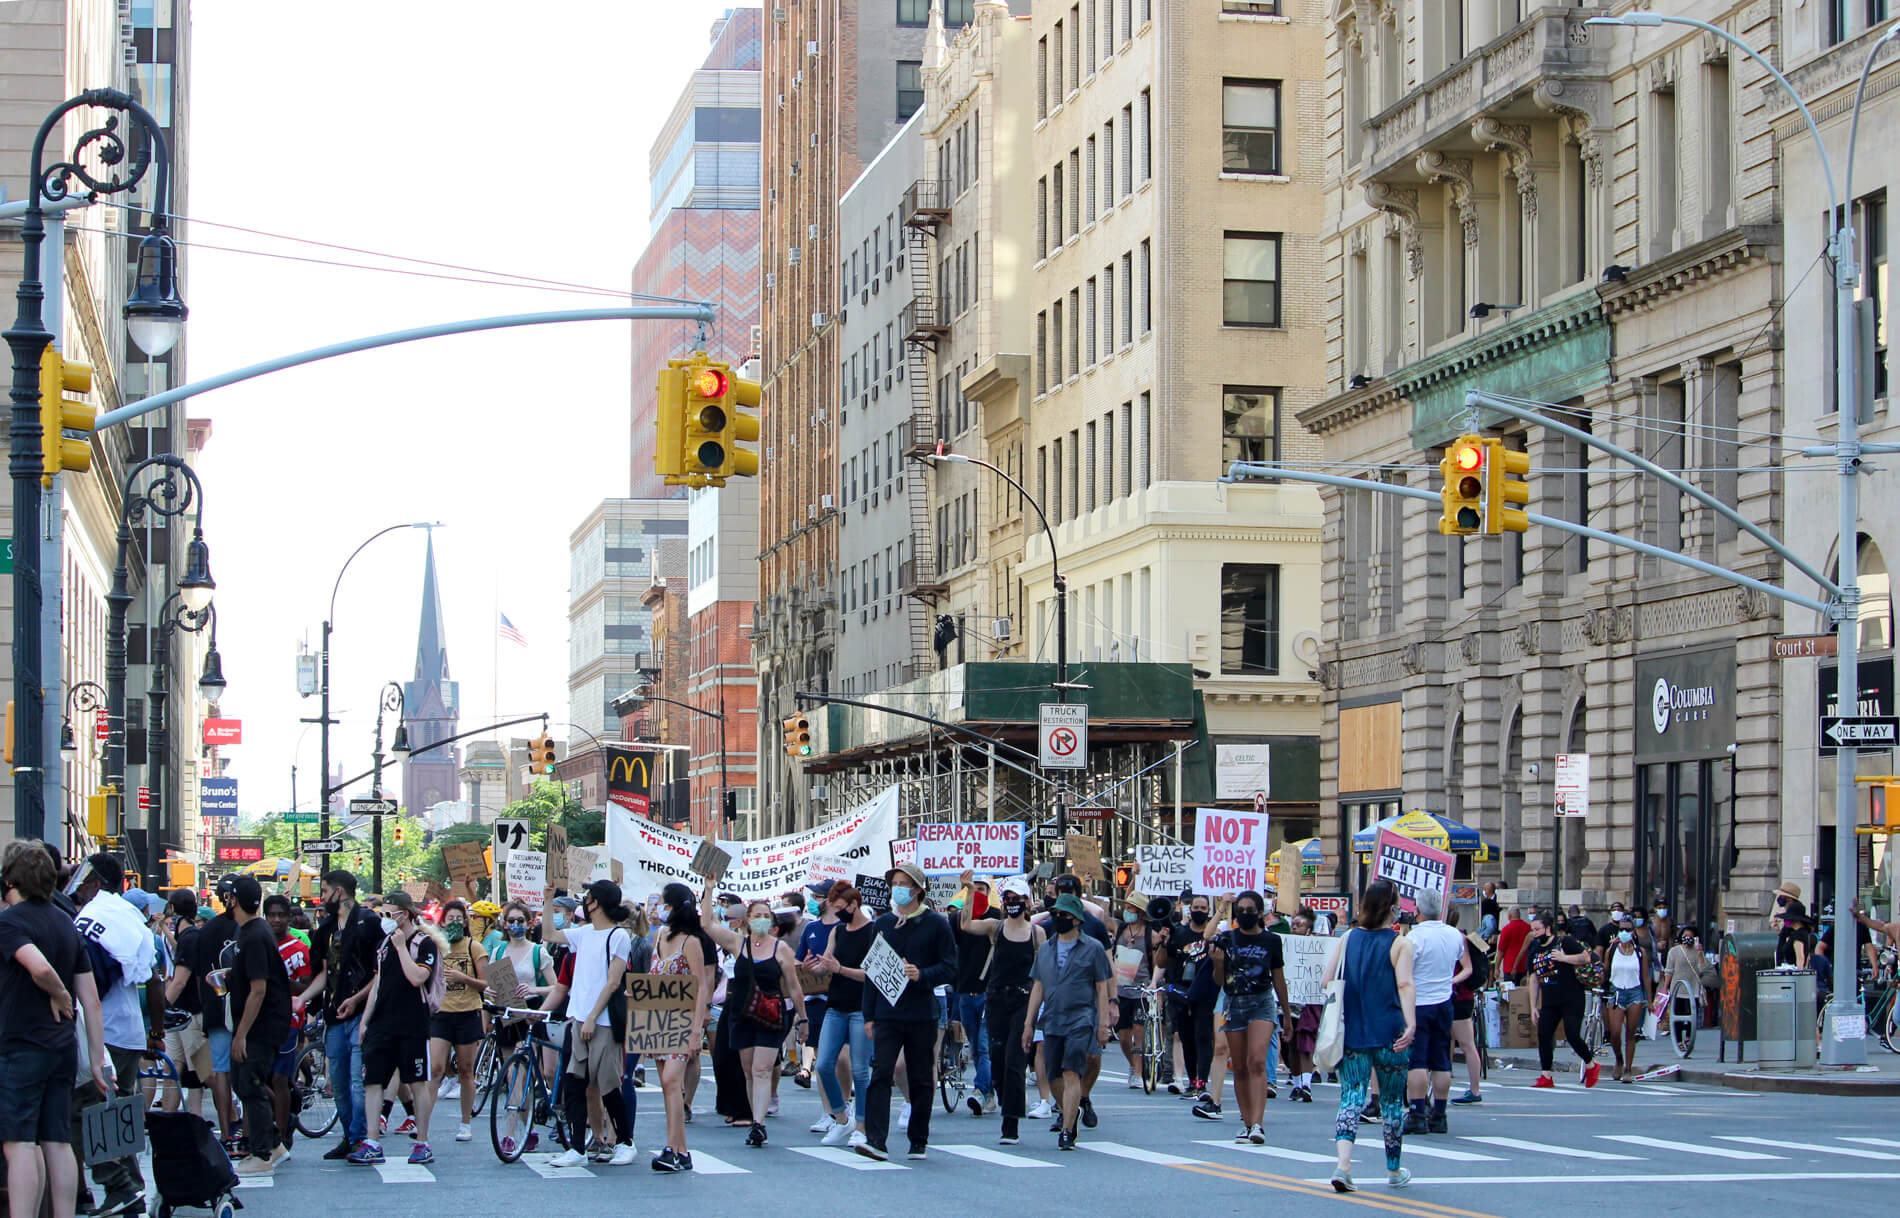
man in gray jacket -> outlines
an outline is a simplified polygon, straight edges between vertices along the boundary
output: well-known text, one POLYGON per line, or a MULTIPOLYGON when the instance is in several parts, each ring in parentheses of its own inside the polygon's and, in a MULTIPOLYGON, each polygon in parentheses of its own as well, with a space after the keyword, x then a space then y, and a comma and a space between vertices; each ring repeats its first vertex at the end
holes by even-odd
MULTIPOLYGON (((1084 1081, 1090 1072, 1091 1059, 1098 1059, 1114 1032, 1115 1012, 1113 972, 1105 950, 1097 940, 1082 933, 1086 910, 1078 896, 1066 893, 1057 898, 1049 923, 1056 935, 1042 945, 1032 970, 1032 984, 1027 1010, 1042 1012, 1038 1025, 1044 1033, 1043 1047, 1051 1084, 1060 1105, 1058 1149, 1067 1151, 1076 1149, 1077 1122, 1087 1101, 1084 1081)), ((1026 1025, 1023 1033, 1025 1052, 1030 1051, 1034 1030, 1026 1025)))

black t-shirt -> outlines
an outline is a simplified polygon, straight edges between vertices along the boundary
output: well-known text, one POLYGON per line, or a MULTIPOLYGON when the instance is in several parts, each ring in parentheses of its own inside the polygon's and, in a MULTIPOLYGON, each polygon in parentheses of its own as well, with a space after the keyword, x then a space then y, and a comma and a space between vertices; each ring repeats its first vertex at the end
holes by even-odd
POLYGON ((248 1044, 274 1050, 284 1042, 291 1022, 291 1001, 289 979, 279 947, 264 918, 256 917, 241 927, 235 940, 234 962, 227 977, 234 1033, 249 1000, 251 982, 261 978, 265 983, 263 1002, 249 1030, 248 1044))
POLYGON ((425 932, 418 931, 413 934, 410 948, 400 944, 395 936, 389 937, 378 953, 378 974, 373 1023, 375 1030, 396 1034, 426 1036, 429 1016, 422 989, 410 981, 395 953, 407 951, 417 963, 432 969, 439 953, 434 938, 425 932))
POLYGON ((987 982, 983 975, 993 945, 987 936, 970 932, 964 928, 974 922, 981 922, 987 919, 972 919, 957 913, 951 923, 958 931, 958 974, 954 992, 965 995, 976 995, 984 992, 987 982))
POLYGON ((1480 911, 1481 917, 1489 917, 1495 919, 1500 919, 1501 911, 1501 904, 1494 895, 1482 895, 1480 902, 1480 911))
POLYGON ((1576 966, 1553 959, 1543 963, 1543 957, 1559 953, 1570 955, 1582 954, 1584 945, 1571 935, 1565 934, 1543 942, 1531 941, 1526 948, 1526 971, 1538 974, 1540 989, 1547 1001, 1562 1003, 1582 994, 1582 987, 1576 973, 1576 966))
POLYGON ((1279 935, 1264 930, 1251 934, 1235 929, 1220 934, 1214 943, 1225 955, 1225 989, 1230 997, 1245 997, 1263 994, 1272 990, 1272 975, 1284 967, 1284 951, 1279 935))
MULTIPOLYGON (((353 905, 351 915, 339 934, 335 915, 325 915, 311 934, 311 956, 314 967, 325 972, 324 1004, 326 1019, 339 1022, 338 1004, 362 990, 375 975, 377 953, 383 938, 379 918, 360 905, 353 905)), ((355 1014, 362 1013, 360 1003, 355 1014)))
POLYGON ((217 916, 200 928, 192 969, 195 983, 200 986, 204 1027, 207 1031, 226 1030, 224 998, 212 987, 209 977, 211 973, 231 966, 235 954, 228 950, 236 937, 238 929, 234 919, 228 913, 217 916))
POLYGON ((1195 934, 1192 927, 1184 924, 1176 924, 1172 929, 1167 949, 1169 954, 1164 976, 1170 986, 1185 989, 1192 979, 1187 973, 1190 966, 1196 970, 1195 977, 1206 965, 1207 940, 1195 934))
POLYGON ((1802 962, 1803 967, 1812 967, 1816 939, 1806 927, 1784 926, 1779 933, 1775 954, 1776 966, 1793 966, 1798 963, 1794 946, 1798 942, 1804 945, 1805 955, 1802 962))
POLYGON ((197 981, 197 944, 202 929, 195 924, 176 932, 175 957, 176 966, 191 969, 193 976, 192 982, 182 986, 175 1002, 169 1008, 196 1015, 203 1010, 203 1002, 197 981))
POLYGON ((29 1050, 62 1051, 76 1045, 74 1020, 54 1020, 50 999, 41 991, 26 968, 17 962, 14 955, 28 944, 38 948, 77 1002, 74 986, 76 975, 91 972, 89 957, 70 916, 47 901, 25 901, 0 911, 0 1051, 29 1050))

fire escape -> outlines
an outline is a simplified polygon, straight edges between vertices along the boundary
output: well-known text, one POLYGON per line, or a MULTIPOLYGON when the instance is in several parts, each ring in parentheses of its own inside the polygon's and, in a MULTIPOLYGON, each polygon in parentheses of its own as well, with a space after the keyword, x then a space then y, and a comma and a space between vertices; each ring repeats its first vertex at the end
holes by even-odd
MULTIPOLYGON (((950 337, 948 319, 940 316, 934 269, 938 226, 950 218, 950 209, 939 200, 939 183, 919 179, 905 191, 903 211, 912 300, 902 309, 901 326, 904 336, 912 409, 901 449, 905 463, 934 451, 937 440, 931 371, 939 344, 950 337)), ((912 555, 900 568, 900 586, 906 598, 914 675, 929 670, 936 600, 949 591, 938 568, 935 531, 930 521, 930 502, 926 474, 935 467, 920 461, 911 470, 907 485, 912 555)))

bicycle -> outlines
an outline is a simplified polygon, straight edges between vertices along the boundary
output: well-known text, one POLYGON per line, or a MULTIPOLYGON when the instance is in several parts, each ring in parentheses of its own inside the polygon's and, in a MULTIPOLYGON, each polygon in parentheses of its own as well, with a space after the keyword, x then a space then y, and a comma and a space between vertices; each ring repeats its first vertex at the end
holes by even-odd
POLYGON ((972 1059, 964 1028, 960 1021, 951 1020, 940 1039, 937 1068, 940 1098, 947 1113, 954 1113, 961 1106, 963 1099, 970 1091, 971 1081, 966 1071, 972 1059))
MULTIPOLYGON (((520 1018, 532 1021, 527 1034, 502 1065, 490 1109, 491 1142, 498 1158, 504 1163, 516 1162, 536 1138, 535 1126, 546 1123, 557 1142, 564 1146, 571 1144, 565 1115, 541 1067, 542 1051, 555 1047, 546 1034, 547 1026, 569 1022, 537 1009, 508 1007, 500 1012, 502 1019, 520 1018)), ((584 1144, 585 1133, 579 1132, 584 1144)))
POLYGON ((1480 1079, 1488 1079, 1488 1004, 1485 993, 1480 993, 1471 1022, 1474 1048, 1480 1064, 1480 1079))
POLYGON ((295 1056, 290 1079, 290 1109, 292 1121, 300 1133, 311 1139, 321 1138, 335 1126, 338 1117, 325 1048, 324 1026, 320 1013, 313 1012, 307 1019, 301 1038, 301 1045, 295 1056))
MULTIPOLYGON (((1599 992, 1593 989, 1585 993, 1585 1011, 1579 1036, 1590 1051, 1592 1060, 1602 1052, 1606 1042, 1606 1037, 1602 1012, 1603 998, 1599 992)), ((1579 1062, 1580 1071, 1587 1068, 1587 1064, 1579 1062)))
POLYGON ((1141 1007, 1136 1018, 1142 1029, 1141 1051, 1142 1055, 1142 1085, 1145 1093, 1152 1094, 1160 1087, 1171 1050, 1171 1029, 1167 1003, 1168 986, 1140 987, 1141 1007))
POLYGON ((479 1117, 499 1079, 502 1055, 495 1026, 495 1017, 501 1009, 490 1005, 485 1005, 485 1009, 490 1015, 490 1028, 479 1044, 473 1071, 473 1081, 476 1089, 472 1115, 479 1117))

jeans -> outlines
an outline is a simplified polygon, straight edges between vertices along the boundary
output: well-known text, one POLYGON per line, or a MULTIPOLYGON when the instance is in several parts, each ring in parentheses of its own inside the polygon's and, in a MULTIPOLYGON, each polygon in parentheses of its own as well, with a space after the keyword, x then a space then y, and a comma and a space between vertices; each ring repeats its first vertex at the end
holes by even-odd
POLYGON ((934 1020, 901 1020, 888 1017, 875 1021, 873 1070, 866 1098, 866 1137, 873 1146, 886 1149, 890 1120, 890 1100, 898 1053, 904 1053, 912 1111, 908 1134, 911 1145, 927 1144, 932 1109, 935 1102, 936 1029, 934 1020))
POLYGON ((872 1064, 871 1040, 865 1032, 861 1010, 839 1008, 828 1012, 821 1028, 814 1068, 824 1095, 828 1112, 835 1114, 844 1108, 842 1088, 836 1077, 836 1065, 841 1051, 848 1041, 853 1082, 853 1112, 856 1122, 865 1121, 865 1105, 872 1064))
POLYGON ((620 1092, 628 1123, 630 1128, 637 1115, 637 1088, 635 1082, 635 1071, 641 1059, 641 1054, 625 1054, 620 1092))
POLYGON ((990 1045, 983 1029, 986 994, 956 994, 954 998, 956 1018, 963 1026, 967 1042, 971 1045, 974 1061, 974 1090, 982 1095, 992 1092, 992 1079, 990 1045))
POLYGON ((338 1117, 338 1125, 347 1140, 354 1142, 362 1141, 367 1135, 361 1050, 356 1038, 360 1016, 341 1021, 328 1023, 325 1028, 325 1051, 338 1117), (347 1085, 340 1083, 338 1079, 347 1079, 347 1085))
POLYGON ((1269 1044, 1266 1060, 1266 1080, 1269 1086, 1278 1087, 1278 1069, 1280 1056, 1281 1030, 1283 1019, 1275 1022, 1269 1044))
POLYGON ((1027 1015, 1027 991, 1013 988, 996 990, 990 997, 985 1012, 987 1039, 1002 1114, 1006 1122, 1025 1115, 1025 1074, 1031 1059, 1021 1045, 1024 1022, 1027 1015))

